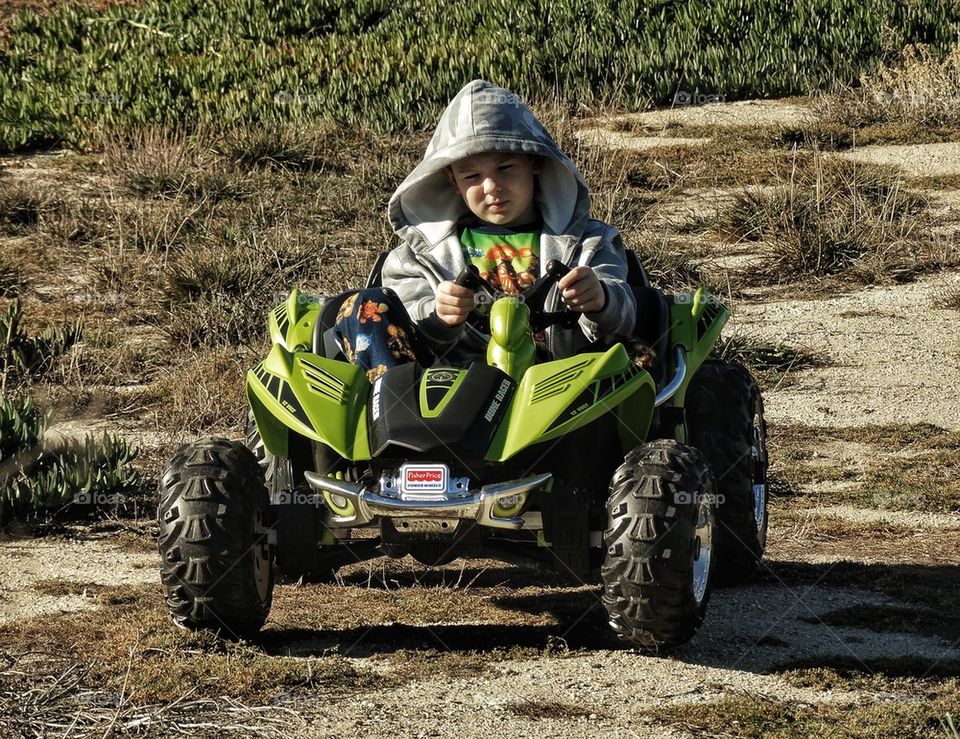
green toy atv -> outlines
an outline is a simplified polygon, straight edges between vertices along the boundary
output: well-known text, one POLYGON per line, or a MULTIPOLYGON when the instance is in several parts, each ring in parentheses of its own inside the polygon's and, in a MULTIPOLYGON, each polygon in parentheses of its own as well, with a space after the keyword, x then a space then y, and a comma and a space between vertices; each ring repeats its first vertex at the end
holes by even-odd
MULTIPOLYGON (((573 325, 579 314, 544 308, 549 291, 568 269, 557 261, 520 297, 500 297, 490 304, 488 359, 464 366, 401 364, 371 383, 362 369, 346 361, 332 337, 337 311, 349 293, 320 301, 295 291, 268 315, 273 348, 246 376, 250 411, 245 444, 213 437, 179 448, 163 473, 158 517, 166 604, 176 625, 213 630, 235 637, 254 635, 268 618, 276 570, 293 579, 330 580, 342 566, 384 555, 413 558, 434 567, 460 557, 489 558, 584 578, 600 575, 611 626, 622 641, 657 651, 687 642, 701 625, 714 581, 748 576, 762 557, 766 540, 767 460, 762 400, 756 383, 741 365, 707 359, 730 312, 721 302, 701 292, 668 296, 650 287, 637 259, 629 252, 630 282, 638 300, 638 341, 618 343, 568 358, 539 362, 532 334, 552 324, 573 325)), ((457 282, 488 292, 477 273, 464 270, 457 282)), ((379 261, 367 285, 377 285, 379 261)))

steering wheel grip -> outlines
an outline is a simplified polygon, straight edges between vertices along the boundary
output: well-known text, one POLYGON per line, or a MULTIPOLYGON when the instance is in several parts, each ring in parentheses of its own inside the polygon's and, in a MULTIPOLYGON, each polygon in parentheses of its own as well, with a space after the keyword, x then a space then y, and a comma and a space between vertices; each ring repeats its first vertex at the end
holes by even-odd
POLYGON ((454 281, 456 285, 470 289, 476 292, 480 288, 482 281, 477 267, 471 264, 462 269, 454 281))
POLYGON ((558 282, 571 271, 569 267, 559 260, 553 259, 546 265, 545 272, 558 282))

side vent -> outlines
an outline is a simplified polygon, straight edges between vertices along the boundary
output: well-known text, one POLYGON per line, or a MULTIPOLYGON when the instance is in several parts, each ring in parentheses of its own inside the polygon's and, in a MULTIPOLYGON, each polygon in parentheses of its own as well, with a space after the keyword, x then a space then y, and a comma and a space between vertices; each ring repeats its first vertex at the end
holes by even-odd
POLYGON ((536 403, 562 393, 568 389, 573 381, 577 379, 595 359, 591 358, 573 366, 555 375, 536 383, 532 391, 531 402, 536 403))
POLYGON ((299 356, 297 359, 307 383, 308 389, 317 394, 325 397, 341 405, 345 405, 347 401, 345 384, 331 373, 299 356))

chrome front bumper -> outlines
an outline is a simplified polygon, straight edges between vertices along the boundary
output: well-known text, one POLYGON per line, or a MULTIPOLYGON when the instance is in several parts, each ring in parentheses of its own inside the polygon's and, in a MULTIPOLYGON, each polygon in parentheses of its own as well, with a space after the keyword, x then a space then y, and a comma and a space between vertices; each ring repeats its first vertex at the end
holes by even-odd
POLYGON ((400 498, 384 496, 357 483, 340 480, 311 472, 305 472, 305 478, 312 488, 323 494, 332 514, 331 523, 342 526, 361 526, 380 516, 391 518, 438 518, 471 520, 483 526, 510 529, 521 529, 524 525, 524 519, 521 515, 503 517, 495 515, 494 508, 499 501, 513 496, 526 494, 546 484, 553 475, 549 473, 511 481, 487 485, 475 492, 466 491, 458 495, 451 495, 441 500, 404 500, 400 498), (337 495, 349 502, 353 514, 342 515, 331 506, 327 495, 337 495))

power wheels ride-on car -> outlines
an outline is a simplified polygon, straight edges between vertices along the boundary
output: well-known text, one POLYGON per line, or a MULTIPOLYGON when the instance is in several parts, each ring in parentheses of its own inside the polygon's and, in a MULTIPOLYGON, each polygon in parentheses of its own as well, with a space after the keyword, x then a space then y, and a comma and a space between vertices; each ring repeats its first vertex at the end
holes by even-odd
MULTIPOLYGON (((296 290, 268 316, 273 348, 246 376, 250 409, 246 444, 213 437, 182 447, 170 461, 161 480, 159 549, 168 610, 178 626, 215 630, 232 637, 255 635, 268 617, 276 570, 293 579, 330 580, 340 567, 379 556, 406 556, 435 567, 459 557, 489 558, 584 578, 600 573, 611 627, 622 640, 645 649, 664 649, 687 642, 701 625, 714 581, 748 576, 763 554, 766 536, 766 450, 762 400, 754 380, 742 366, 707 359, 730 313, 721 302, 702 293, 668 296, 652 288, 634 255, 629 252, 630 282, 638 301, 637 342, 624 342, 555 361, 540 361, 532 335, 552 323, 573 326, 579 315, 563 309, 554 285, 568 269, 556 260, 521 297, 498 297, 490 304, 487 359, 461 367, 439 360, 427 368, 413 362, 393 367, 371 384, 362 369, 346 361, 332 335, 337 312, 348 293, 329 299, 311 299, 296 290), (640 345, 653 348, 657 361, 649 367, 641 359, 640 345)), ((464 269, 457 281, 493 296, 477 274, 464 269)), ((366 284, 377 285, 380 261, 366 284)))

